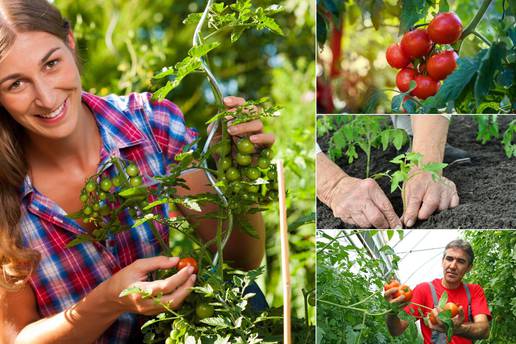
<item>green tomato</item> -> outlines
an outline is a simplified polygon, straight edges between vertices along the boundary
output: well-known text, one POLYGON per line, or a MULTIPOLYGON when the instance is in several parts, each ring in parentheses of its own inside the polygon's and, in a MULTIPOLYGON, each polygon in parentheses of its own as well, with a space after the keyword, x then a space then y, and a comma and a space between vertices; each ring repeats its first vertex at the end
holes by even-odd
POLYGON ((100 187, 101 189, 106 192, 109 192, 112 186, 113 185, 111 180, 108 178, 101 180, 100 187))
POLYGON ((85 207, 83 210, 83 214, 88 216, 92 214, 93 213, 93 209, 89 206, 85 207))
POLYGON ((106 200, 107 198, 107 194, 104 192, 100 192, 99 195, 99 199, 102 200, 106 200))
POLYGON ((215 150, 215 152, 222 156, 224 156, 228 155, 231 151, 231 143, 228 141, 223 141, 225 142, 220 142, 216 145, 215 150))
POLYGON ((235 158, 237 163, 242 166, 246 166, 250 165, 252 161, 252 157, 251 156, 247 154, 243 154, 239 152, 240 153, 237 153, 235 158))
POLYGON ((196 310, 196 314, 200 320, 201 319, 202 319, 210 317, 214 314, 214 310, 213 306, 205 303, 201 303, 197 305, 196 310))
POLYGON ((142 185, 143 181, 141 176, 135 176, 130 178, 130 185, 133 187, 137 187, 141 185, 142 185))
POLYGON ((246 188, 247 191, 251 193, 257 193, 259 190, 259 186, 257 185, 248 185, 246 188))
POLYGON ((268 148, 264 149, 260 152, 261 157, 262 157, 266 158, 270 160, 272 158, 273 154, 272 155, 272 150, 268 148))
POLYGON ((85 187, 86 191, 91 193, 92 192, 96 190, 96 186, 97 186, 95 182, 93 181, 89 181, 86 185, 85 187))
POLYGON ((165 344, 173 344, 175 343, 174 339, 176 338, 172 339, 171 337, 167 337, 165 341, 165 344))
POLYGON ((101 207, 99 203, 95 203, 94 205, 93 203, 93 209, 94 211, 98 211, 100 208, 101 207))
POLYGON ((258 167, 262 169, 266 169, 268 168, 270 164, 270 160, 264 157, 260 157, 257 162, 258 167))
POLYGON ((246 137, 244 137, 239 140, 236 145, 237 145, 237 148, 238 152, 245 154, 250 154, 254 152, 254 146, 252 142, 246 137))
POLYGON ((243 184, 240 182, 236 181, 231 184, 231 188, 234 193, 239 193, 243 188, 243 184))
POLYGON ((220 169, 224 171, 231 167, 232 165, 232 163, 231 158, 227 157, 226 157, 219 159, 219 165, 220 169))
POLYGON ((126 173, 131 177, 134 177, 138 175, 139 173, 139 168, 134 164, 132 163, 128 165, 126 169, 126 173))
POLYGON ((83 204, 87 202, 88 200, 88 196, 85 194, 81 194, 80 199, 80 200, 83 204))
POLYGON ((115 187, 119 187, 122 183, 123 182, 123 178, 119 175, 118 175, 114 177, 113 176, 112 182, 115 187))
POLYGON ((246 173, 247 178, 248 178, 251 180, 255 180, 259 178, 261 174, 259 170, 258 169, 254 167, 249 167, 251 168, 247 168, 246 173))
POLYGON ((233 167, 230 167, 226 172, 226 177, 228 181, 235 181, 239 179, 240 178, 240 174, 239 170, 233 167))

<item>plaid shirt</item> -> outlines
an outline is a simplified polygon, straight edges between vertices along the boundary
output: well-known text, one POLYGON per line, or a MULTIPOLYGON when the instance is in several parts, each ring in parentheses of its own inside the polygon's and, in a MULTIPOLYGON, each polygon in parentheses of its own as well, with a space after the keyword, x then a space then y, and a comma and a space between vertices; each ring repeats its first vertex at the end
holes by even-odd
MULTIPOLYGON (((122 232, 109 239, 105 245, 98 243, 84 243, 69 249, 67 244, 78 235, 86 231, 75 221, 66 217, 66 213, 57 204, 40 193, 32 185, 28 175, 22 188, 22 210, 21 225, 24 245, 39 251, 43 258, 31 277, 30 283, 34 291, 41 316, 48 317, 67 309, 78 302, 93 289, 121 269, 140 258, 159 255, 160 247, 146 224, 132 230, 122 232)), ((169 101, 153 102, 148 93, 140 94, 132 94, 123 97, 112 95, 102 98, 84 92, 81 98, 94 114, 103 143, 99 168, 112 156, 119 156, 135 162, 144 176, 165 175, 167 166, 174 161, 174 156, 195 139, 197 135, 195 131, 186 127, 183 115, 176 105, 169 101)), ((97 343, 127 343, 133 331, 138 331, 136 314, 125 313, 98 339, 97 343)), ((164 238, 168 241, 168 229, 163 226, 156 226, 164 238)), ((125 224, 131 226, 134 222, 128 214, 124 219, 125 224)), ((106 172, 113 177, 114 169, 110 167, 106 172)), ((160 211, 167 212, 168 208, 164 207, 160 211)))

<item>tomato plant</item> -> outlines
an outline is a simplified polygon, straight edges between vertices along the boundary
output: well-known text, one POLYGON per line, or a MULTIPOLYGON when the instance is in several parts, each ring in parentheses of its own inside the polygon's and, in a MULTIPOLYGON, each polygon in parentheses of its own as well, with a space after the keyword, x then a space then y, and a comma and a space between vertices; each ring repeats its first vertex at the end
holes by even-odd
MULTIPOLYGON (((264 269, 242 273, 229 267, 223 262, 222 251, 237 216, 240 229, 252 236, 256 235, 255 231, 242 215, 262 210, 277 197, 277 175, 271 150, 255 147, 246 137, 234 142, 227 133, 229 115, 235 125, 262 118, 277 116, 279 107, 269 105, 268 99, 251 100, 227 112, 222 105, 222 92, 207 63, 206 55, 221 44, 227 34, 234 43, 247 28, 266 29, 281 34, 282 30, 272 17, 281 11, 280 6, 256 7, 249 1, 239 0, 230 5, 210 1, 205 12, 192 14, 186 19, 186 23, 199 23, 196 42, 185 59, 157 73, 153 80, 164 85, 153 94, 158 99, 164 99, 188 75, 195 72, 207 75, 219 112, 207 122, 218 124, 221 138, 201 150, 189 145, 176 156, 176 161, 165 176, 147 176, 140 171, 135 163, 114 157, 93 176, 88 181, 90 191, 83 192, 83 211, 73 216, 95 224, 98 228, 89 235, 78 237, 71 245, 93 240, 105 240, 119 231, 131 229, 118 221, 121 214, 127 212, 134 221, 134 227, 147 226, 152 230, 165 255, 173 255, 176 248, 165 243, 155 228, 156 223, 171 229, 170 238, 180 237, 183 242, 181 255, 192 255, 187 260, 199 262, 197 285, 180 310, 174 312, 163 305, 165 311, 147 322, 142 328, 146 343, 164 342, 175 343, 226 340, 237 343, 278 342, 281 337, 281 319, 275 316, 276 309, 253 308, 256 292, 249 291, 264 269), (163 218, 154 211, 158 207, 173 208, 177 205, 199 212, 203 203, 215 203, 220 210, 205 217, 218 219, 217 239, 205 244, 196 238, 193 230, 184 217, 163 218), (212 182, 218 193, 180 197, 174 189, 187 186, 180 174, 190 168, 200 169, 215 177, 212 182), (112 185, 108 188, 105 182, 109 170, 112 185), (214 255, 206 248, 211 245, 218 247, 214 255), (208 314, 209 306, 213 307, 212 316, 208 314), (231 324, 223 327, 218 326, 221 322, 231 324), (202 31, 205 25, 211 32, 202 31)), ((308 341, 311 333, 308 321, 293 320, 294 337, 299 335, 308 341)), ((145 297, 145 290, 128 289, 125 294, 138 293, 145 297)), ((167 278, 173 271, 166 271, 158 273, 156 278, 167 278)))
POLYGON ((371 150, 374 148, 381 148, 385 151, 392 144, 398 151, 409 140, 404 130, 390 127, 386 124, 385 119, 380 116, 368 116, 360 115, 358 116, 324 116, 319 118, 318 123, 318 136, 325 135, 327 131, 332 130, 332 137, 330 141, 329 155, 332 160, 336 160, 344 155, 348 158, 349 165, 358 157, 357 148, 359 148, 366 154, 367 160, 365 176, 369 178, 371 150))

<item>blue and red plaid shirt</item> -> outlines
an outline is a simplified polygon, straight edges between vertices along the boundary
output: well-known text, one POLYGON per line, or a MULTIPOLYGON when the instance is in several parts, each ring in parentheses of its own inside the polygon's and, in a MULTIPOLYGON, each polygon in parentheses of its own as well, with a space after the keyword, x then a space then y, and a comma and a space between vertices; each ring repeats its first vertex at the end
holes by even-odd
MULTIPOLYGON (((22 215, 20 224, 25 245, 39 251, 42 257, 40 263, 29 280, 35 293, 39 312, 42 317, 48 317, 65 310, 78 302, 93 289, 121 269, 139 258, 155 256, 159 254, 160 248, 149 227, 145 224, 135 229, 119 233, 108 240, 107 245, 96 243, 84 243, 68 249, 67 244, 79 234, 87 232, 77 222, 66 217, 65 211, 34 188, 28 175, 22 188, 22 215)), ((147 93, 124 96, 111 95, 103 98, 84 92, 81 99, 91 110, 95 117, 103 143, 99 168, 112 156, 118 156, 135 162, 143 175, 152 176, 165 174, 168 165, 174 161, 174 156, 183 149, 185 145, 192 143, 197 135, 196 131, 186 127, 183 115, 176 105, 169 101, 155 102, 150 99, 151 95, 147 93)), ((138 331, 136 314, 125 313, 98 339, 97 343, 126 343, 134 331, 138 331)), ((168 228, 157 225, 159 231, 168 241, 168 228)), ((131 226, 135 221, 128 214, 124 219, 126 225, 131 226)), ((113 176, 115 172, 113 168, 108 168, 107 173, 113 176)), ((164 207, 160 210, 168 213, 168 208, 164 207)))

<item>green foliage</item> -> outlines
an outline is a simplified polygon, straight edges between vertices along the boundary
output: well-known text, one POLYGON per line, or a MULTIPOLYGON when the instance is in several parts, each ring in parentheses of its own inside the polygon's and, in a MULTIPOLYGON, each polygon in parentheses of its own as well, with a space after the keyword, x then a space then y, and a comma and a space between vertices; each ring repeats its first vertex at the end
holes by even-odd
POLYGON ((445 163, 422 163, 423 157, 420 153, 414 152, 410 152, 398 155, 394 159, 390 160, 391 163, 399 165, 399 169, 393 173, 389 170, 371 176, 375 179, 382 177, 388 177, 391 182, 391 186, 390 191, 391 193, 397 190, 401 191, 404 210, 406 206, 406 202, 405 185, 409 180, 422 173, 430 173, 434 181, 440 181, 442 170, 448 165, 445 163))
MULTIPOLYGON (((484 144, 492 140, 500 138, 500 134, 497 115, 474 115, 473 118, 478 125, 477 140, 484 144)), ((516 134, 516 120, 512 120, 508 125, 502 136, 501 143, 503 147, 505 155, 509 158, 516 156, 516 145, 513 141, 516 134)))
POLYGON ((333 130, 328 151, 329 157, 333 160, 340 159, 344 154, 348 159, 348 164, 351 164, 358 156, 357 148, 360 148, 366 155, 367 162, 366 166, 365 177, 369 177, 369 168, 370 164, 371 150, 380 148, 385 151, 392 144, 398 151, 408 140, 406 132, 401 129, 389 128, 386 123, 386 118, 382 116, 370 115, 359 115, 355 116, 327 116, 327 118, 321 117, 318 121, 318 134, 321 136, 330 130, 333 130))
POLYGON ((482 285, 492 316, 492 320, 490 324, 490 335, 489 339, 476 341, 475 343, 482 344, 509 343, 516 342, 516 332, 514 326, 516 319, 516 279, 514 272, 516 268, 516 231, 500 231, 488 230, 486 231, 465 231, 464 236, 470 242, 475 253, 474 267, 468 275, 467 282, 482 285))
POLYGON ((401 337, 392 337, 388 332, 385 322, 385 312, 390 311, 388 305, 382 296, 383 285, 391 271, 396 271, 399 258, 389 246, 379 248, 386 260, 368 255, 368 251, 354 245, 350 240, 345 240, 346 236, 360 235, 365 236, 374 235, 368 232, 355 233, 351 232, 339 232, 334 236, 324 231, 318 231, 317 256, 318 261, 317 280, 317 343, 355 343, 379 344, 390 343, 407 344, 422 343, 412 317, 399 310, 399 316, 410 321, 410 326, 401 337), (392 265, 388 267, 384 261, 390 261, 392 265))

